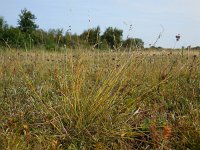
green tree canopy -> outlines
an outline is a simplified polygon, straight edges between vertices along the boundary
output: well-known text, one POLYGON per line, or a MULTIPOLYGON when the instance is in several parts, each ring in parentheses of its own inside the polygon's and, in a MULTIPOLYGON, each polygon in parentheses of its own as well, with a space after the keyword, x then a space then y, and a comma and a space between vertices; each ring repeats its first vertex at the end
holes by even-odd
POLYGON ((123 47, 130 49, 132 49, 144 47, 144 41, 143 43, 142 39, 138 38, 130 38, 126 39, 123 43, 123 47))
POLYGON ((1 18, 0 16, 0 45, 1 45, 6 42, 4 41, 7 39, 6 36, 7 31, 9 27, 7 23, 2 16, 1 18))
POLYGON ((118 29, 116 28, 108 27, 105 31, 103 35, 102 34, 102 39, 106 40, 107 44, 111 47, 110 48, 114 49, 112 48, 116 48, 120 46, 122 42, 123 30, 118 29))
POLYGON ((26 9, 22 10, 21 9, 21 14, 19 15, 20 19, 18 21, 19 28, 22 32, 26 33, 31 34, 33 30, 34 31, 37 27, 38 29, 38 24, 37 26, 35 22, 36 18, 35 15, 31 13, 31 12, 26 9))
POLYGON ((84 31, 80 36, 81 39, 86 41, 89 45, 96 47, 98 47, 100 39, 100 28, 98 25, 98 27, 90 29, 84 31))
POLYGON ((2 39, 4 32, 8 27, 8 25, 2 16, 1 18, 0 16, 0 38, 2 39))
POLYGON ((0 16, 0 30, 3 30, 4 28, 8 28, 8 24, 7 23, 4 19, 4 18, 0 16))

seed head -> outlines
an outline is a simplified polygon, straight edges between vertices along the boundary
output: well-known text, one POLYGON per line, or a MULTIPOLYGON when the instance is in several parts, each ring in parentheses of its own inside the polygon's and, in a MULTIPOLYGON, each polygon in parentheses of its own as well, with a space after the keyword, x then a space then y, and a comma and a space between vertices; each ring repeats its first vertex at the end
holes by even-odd
POLYGON ((180 34, 179 34, 174 37, 176 37, 176 41, 179 41, 180 39, 180 34))

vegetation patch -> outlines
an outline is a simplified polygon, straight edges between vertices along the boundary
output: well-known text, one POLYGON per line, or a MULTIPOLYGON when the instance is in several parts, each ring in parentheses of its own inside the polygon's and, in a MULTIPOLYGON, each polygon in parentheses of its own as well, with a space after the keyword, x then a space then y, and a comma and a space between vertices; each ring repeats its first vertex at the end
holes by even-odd
POLYGON ((99 52, 79 50, 72 50, 64 52, 54 52, 36 51, 26 52, 13 50, 0 53, 0 149, 98 149, 200 149, 200 121, 199 117, 200 113, 200 67, 199 53, 194 51, 178 53, 158 52, 154 51, 148 52, 143 51, 139 52, 99 52))

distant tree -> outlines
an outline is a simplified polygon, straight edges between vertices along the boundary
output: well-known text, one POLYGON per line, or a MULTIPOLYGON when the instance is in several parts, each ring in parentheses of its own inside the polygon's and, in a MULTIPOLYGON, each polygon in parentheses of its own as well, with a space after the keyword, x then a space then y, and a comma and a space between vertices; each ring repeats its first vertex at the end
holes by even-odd
POLYGON ((0 16, 0 39, 4 38, 3 37, 3 35, 5 31, 8 27, 8 25, 2 16, 1 18, 0 16))
POLYGON ((76 34, 69 33, 71 32, 66 32, 64 37, 63 38, 64 43, 63 41, 63 43, 67 46, 65 47, 73 49, 80 48, 87 48, 88 45, 86 45, 86 41, 84 41, 84 40, 80 38, 80 36, 75 33, 76 34))
POLYGON ((130 49, 132 49, 144 47, 144 41, 143 43, 142 39, 136 38, 130 38, 126 39, 123 43, 123 47, 130 49))
POLYGON ((2 16, 1 18, 0 16, 0 44, 1 46, 5 46, 5 43, 7 47, 8 45, 8 38, 7 38, 9 27, 7 23, 2 16))
POLYGON ((0 30, 3 30, 4 28, 8 28, 8 24, 7 23, 2 16, 1 18, 0 16, 0 30))
POLYGON ((81 39, 86 41, 90 46, 94 46, 94 48, 98 48, 100 43, 99 44, 100 40, 100 28, 98 25, 98 27, 90 29, 84 31, 80 36, 81 39))
POLYGON ((63 29, 50 29, 47 34, 46 43, 46 49, 51 50, 59 50, 61 46, 65 45, 64 44, 63 35, 63 29))
POLYGON ((200 46, 197 46, 195 47, 190 48, 193 50, 200 50, 200 46))
POLYGON ((38 25, 36 25, 35 20, 37 19, 34 14, 33 14, 29 11, 26 9, 22 10, 21 9, 21 14, 19 15, 20 19, 18 21, 19 29, 24 33, 26 33, 31 34, 37 27, 38 29, 38 25))
POLYGON ((102 37, 103 40, 107 40, 106 41, 110 48, 114 49, 118 48, 121 44, 122 42, 123 30, 118 29, 116 28, 108 27, 103 34, 102 37))
POLYGON ((153 49, 160 50, 164 49, 164 48, 160 46, 156 47, 158 46, 150 46, 149 49, 153 49))
POLYGON ((18 29, 20 28, 12 27, 13 26, 9 27, 6 31, 4 35, 4 39, 6 39, 6 40, 11 47, 20 48, 24 47, 24 38, 25 38, 23 34, 20 33, 22 32, 18 29))
POLYGON ((41 29, 37 29, 33 31, 31 35, 31 37, 33 41, 32 45, 33 43, 33 45, 41 47, 44 46, 47 39, 47 32, 41 29))
POLYGON ((50 29, 48 33, 49 33, 50 36, 54 37, 55 42, 58 46, 59 45, 62 43, 63 33, 63 29, 50 29))

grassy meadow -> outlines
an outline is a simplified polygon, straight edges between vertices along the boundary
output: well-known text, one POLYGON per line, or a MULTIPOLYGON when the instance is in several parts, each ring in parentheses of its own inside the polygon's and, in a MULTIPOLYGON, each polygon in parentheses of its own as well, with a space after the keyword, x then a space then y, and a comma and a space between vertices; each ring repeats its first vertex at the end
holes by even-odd
POLYGON ((200 150, 200 145, 200 51, 164 51, 160 52, 156 51, 122 52, 103 52, 82 50, 70 50, 66 52, 47 52, 38 50, 27 52, 11 50, 10 51, 0 52, 0 149, 11 150, 25 150, 29 149, 38 150, 65 150, 124 150, 159 149, 163 150, 172 149, 180 149, 200 150))

